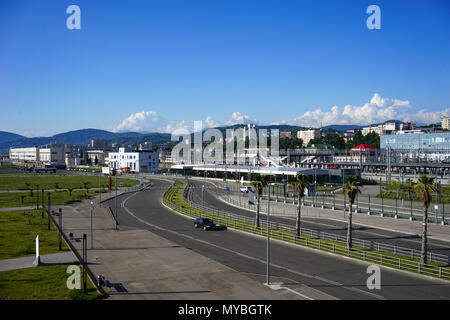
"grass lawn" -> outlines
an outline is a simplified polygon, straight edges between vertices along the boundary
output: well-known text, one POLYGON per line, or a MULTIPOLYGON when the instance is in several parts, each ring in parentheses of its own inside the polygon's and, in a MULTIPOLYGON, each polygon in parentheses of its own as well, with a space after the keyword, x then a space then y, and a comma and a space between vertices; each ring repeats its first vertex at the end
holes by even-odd
MULTIPOLYGON (((84 183, 88 183, 89 188, 99 188, 99 178, 100 180, 100 187, 107 187, 107 176, 98 176, 72 175, 68 174, 64 175, 56 174, 22 174, 6 175, 0 175, 0 190, 27 190, 31 189, 36 190, 38 184, 40 189, 47 189, 51 190, 56 189, 79 188, 84 188, 84 183)), ((124 187, 133 186, 139 184, 139 181, 127 178, 117 177, 117 185, 119 186, 121 181, 124 187)), ((115 177, 112 180, 113 188, 115 185, 115 177)))
MULTIPOLYGON (((51 231, 47 231, 47 215, 42 219, 40 210, 28 210, 26 211, 18 211, 0 212, 0 259, 7 259, 27 256, 35 254, 35 238, 39 233, 40 245, 40 254, 58 253, 58 232, 51 222, 51 231)), ((62 247, 63 251, 69 251, 68 246, 62 240, 62 247)))
MULTIPOLYGON (((47 206, 48 202, 48 195, 50 192, 50 200, 51 206, 56 205, 63 205, 70 204, 82 201, 87 199, 87 196, 94 196, 98 194, 101 190, 89 190, 87 193, 86 190, 76 190, 69 193, 68 191, 60 190, 62 191, 46 192, 44 194, 44 205, 47 206)), ((32 197, 29 192, 21 193, 0 193, 0 208, 8 208, 21 207, 36 206, 37 195, 34 192, 32 197)), ((41 207, 42 199, 42 193, 39 193, 38 202, 39 200, 39 207, 41 207)))
POLYGON ((31 268, 7 271, 0 272, 0 300, 58 300, 85 299, 90 300, 102 298, 96 290, 88 278, 87 285, 87 295, 81 294, 80 290, 71 290, 67 288, 67 280, 70 275, 66 272, 69 265, 77 264, 79 263, 71 263, 69 264, 63 264, 35 267, 31 268))

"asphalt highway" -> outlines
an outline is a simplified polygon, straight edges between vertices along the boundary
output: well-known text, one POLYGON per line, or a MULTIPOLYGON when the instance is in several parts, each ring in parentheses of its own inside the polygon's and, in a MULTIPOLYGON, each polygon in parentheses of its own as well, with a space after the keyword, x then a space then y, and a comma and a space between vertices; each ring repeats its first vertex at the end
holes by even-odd
MULTIPOLYGON (((275 276, 289 279, 289 283, 300 283, 341 299, 450 299, 450 284, 439 280, 425 278, 381 267, 381 289, 369 290, 366 285, 367 280, 370 275, 366 273, 368 264, 297 246, 271 241, 270 249, 271 269, 271 276, 275 276)), ((244 233, 231 230, 209 231, 194 228, 192 219, 176 213, 162 205, 161 200, 164 193, 170 186, 170 182, 155 179, 148 190, 130 194, 125 194, 119 197, 119 226, 126 226, 148 230, 178 244, 225 265, 239 272, 262 275, 266 275, 266 239, 244 233)), ((107 204, 114 208, 114 200, 110 200, 107 204)))
MULTIPOLYGON (((354 225, 353 232, 353 237, 363 240, 370 240, 374 242, 390 244, 406 248, 412 248, 420 251, 421 247, 421 235, 411 235, 363 226, 354 225)), ((212 184, 203 181, 189 180, 189 184, 194 187, 190 191, 191 200, 199 204, 202 204, 202 185, 205 185, 205 191, 203 195, 203 200, 205 205, 232 213, 254 218, 256 214, 254 212, 232 206, 217 198, 216 193, 216 189, 212 184)), ((347 230, 347 224, 343 222, 327 219, 302 217, 301 224, 301 228, 311 229, 339 235, 346 236, 347 230)), ((428 239, 428 249, 432 252, 450 256, 450 243, 432 239, 428 239)), ((295 226, 295 217, 277 217, 271 216, 270 220, 295 226)), ((243 193, 242 198, 244 202, 248 195, 243 193)), ((260 215, 261 219, 265 219, 266 215, 260 215)), ((309 210, 305 206, 302 210, 309 210)))

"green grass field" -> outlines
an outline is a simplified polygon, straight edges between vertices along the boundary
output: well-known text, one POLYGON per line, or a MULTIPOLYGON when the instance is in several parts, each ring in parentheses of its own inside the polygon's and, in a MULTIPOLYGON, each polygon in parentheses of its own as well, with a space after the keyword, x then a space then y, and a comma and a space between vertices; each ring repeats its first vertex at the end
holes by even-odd
POLYGON ((78 300, 92 300, 102 298, 88 278, 87 285, 87 294, 83 294, 78 290, 71 290, 67 288, 67 279, 71 275, 67 273, 67 267, 76 263, 63 264, 44 266, 0 272, 0 300, 69 300, 73 299, 78 300))
MULTIPOLYGON (((47 230, 47 218, 46 214, 42 220, 41 216, 41 211, 35 210, 29 210, 25 211, 18 211, 0 212, 0 259, 7 259, 35 255, 35 238, 39 233, 40 243, 40 254, 58 253, 58 232, 51 222, 51 231, 47 230)), ((62 240, 62 247, 63 251, 69 251, 68 246, 62 240)))
MULTIPOLYGON (((89 190, 87 193, 86 190, 75 190, 70 193, 62 190, 63 191, 45 192, 44 195, 44 205, 47 206, 48 200, 48 195, 50 192, 50 197, 51 205, 63 205, 70 204, 86 200, 87 197, 97 195, 101 190, 89 190)), ((39 197, 35 192, 32 197, 29 192, 23 193, 0 193, 0 208, 8 208, 21 207, 36 206, 37 199, 39 203, 39 207, 41 207, 42 199, 42 193, 39 193, 39 197)))
MULTIPOLYGON (((46 189, 51 190, 56 189, 79 188, 84 188, 84 183, 88 183, 89 188, 90 188, 107 187, 107 176, 97 176, 77 175, 41 174, 36 175, 30 174, 18 174, 10 175, 4 174, 6 175, 0 175, 0 190, 27 190, 31 189, 36 190, 38 184, 40 189, 46 189)), ((117 177, 117 187, 122 182, 123 187, 130 187, 139 184, 139 181, 121 177, 117 177)), ((112 183, 115 187, 115 178, 113 178, 112 183)))

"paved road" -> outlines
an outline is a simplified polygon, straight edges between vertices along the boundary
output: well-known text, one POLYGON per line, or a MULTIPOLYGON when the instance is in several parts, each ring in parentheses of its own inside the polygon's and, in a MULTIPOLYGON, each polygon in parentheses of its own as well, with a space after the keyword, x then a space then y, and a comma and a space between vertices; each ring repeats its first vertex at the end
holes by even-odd
MULTIPOLYGON (((421 249, 421 237, 418 235, 409 235, 402 233, 397 233, 380 229, 371 228, 354 224, 353 237, 364 240, 370 240, 376 242, 389 244, 419 250, 421 249)), ((303 217, 301 227, 345 236, 347 231, 347 224, 343 222, 327 219, 303 217)), ((255 213, 251 211, 235 207, 224 202, 216 198, 215 188, 205 188, 203 199, 205 205, 229 212, 253 218, 255 217, 255 213)), ((450 256, 450 243, 442 241, 428 239, 428 248, 433 252, 450 256)), ((202 203, 201 187, 209 182, 189 180, 190 185, 194 187, 191 192, 192 196, 191 200, 199 204, 202 203)), ((295 226, 295 218, 285 217, 271 217, 271 220, 295 226)), ((264 219, 265 215, 261 215, 261 218, 264 219)))
MULTIPOLYGON (((450 284, 437 280, 419 277, 402 272, 382 268, 381 280, 382 290, 367 290, 366 283, 368 276, 366 272, 368 264, 343 258, 309 249, 271 241, 271 275, 289 279, 294 283, 301 283, 332 296, 342 299, 450 299, 450 284)), ((161 201, 164 191, 169 188, 170 182, 158 180, 154 180, 151 189, 142 192, 120 196, 119 223, 126 226, 147 229, 178 244, 241 272, 264 275, 266 271, 266 239, 230 230, 209 232, 194 228, 192 219, 186 217, 173 212, 162 205, 161 201)), ((109 204, 114 208, 114 201, 110 200, 109 204)))

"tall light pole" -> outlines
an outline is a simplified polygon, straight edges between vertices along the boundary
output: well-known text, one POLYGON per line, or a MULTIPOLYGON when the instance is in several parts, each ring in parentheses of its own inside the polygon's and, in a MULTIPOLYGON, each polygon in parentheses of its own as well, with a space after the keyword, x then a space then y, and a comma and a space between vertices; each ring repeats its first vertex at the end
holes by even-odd
POLYGON ((202 210, 204 210, 204 185, 202 185, 202 210))
POLYGON ((99 208, 101 205, 101 196, 102 192, 101 187, 101 177, 102 173, 100 170, 99 175, 99 208))
POLYGON ((117 230, 118 220, 117 202, 117 173, 116 171, 115 180, 115 230, 117 230))
POLYGON ((91 249, 93 249, 93 236, 94 238, 93 229, 93 216, 94 204, 91 200, 90 207, 90 217, 91 227, 90 225, 91 233, 91 249))
POLYGON ((269 275, 270 270, 269 265, 270 267, 270 230, 269 232, 270 228, 270 183, 268 186, 268 200, 267 219, 267 248, 266 252, 267 258, 266 256, 267 261, 266 270, 266 284, 269 285, 270 285, 270 273, 269 275))

